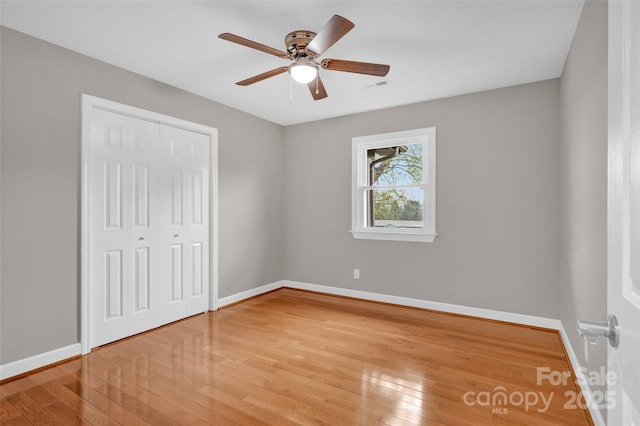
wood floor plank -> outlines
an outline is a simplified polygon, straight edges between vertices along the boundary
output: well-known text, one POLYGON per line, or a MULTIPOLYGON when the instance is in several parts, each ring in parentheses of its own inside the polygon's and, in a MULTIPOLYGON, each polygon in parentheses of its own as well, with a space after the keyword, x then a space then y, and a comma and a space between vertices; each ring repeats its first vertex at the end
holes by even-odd
POLYGON ((0 396, 0 424, 4 424, 10 420, 12 420, 21 417, 20 413, 17 409, 13 407, 13 405, 2 396, 0 396))
MULTIPOLYGON (((137 395, 144 394, 148 399, 150 393, 154 393, 150 398, 155 400, 157 404, 166 404, 177 407, 200 420, 193 419, 176 412, 173 417, 181 417, 181 422, 185 423, 190 420, 195 423, 206 421, 211 422, 215 421, 221 424, 240 424, 243 419, 248 423, 255 424, 260 422, 259 420, 218 402, 206 399, 203 401, 199 398, 194 398, 194 390, 199 388, 201 384, 195 381, 186 381, 186 377, 178 376, 162 367, 154 371, 153 363, 148 363, 147 370, 141 372, 140 370, 123 371, 122 389, 126 389, 129 382, 134 381, 139 388, 137 395), (135 377, 128 378, 134 373, 135 377)), ((102 367, 96 366, 98 372, 102 367)), ((127 369, 126 365, 123 370, 127 369)))
POLYGON ((43 387, 56 396, 59 401, 73 411, 79 417, 88 423, 94 425, 110 425, 119 424, 116 420, 112 419, 108 414, 103 413, 89 402, 68 389, 65 384, 73 382, 74 379, 69 377, 62 369, 62 365, 44 371, 52 374, 47 379, 47 375, 41 375, 38 380, 43 387))
POLYGON ((46 409, 46 407, 40 406, 34 401, 22 392, 18 392, 6 397, 6 399, 15 409, 19 411, 22 417, 32 424, 39 424, 62 425, 62 423, 56 420, 46 409))
POLYGON ((351 425, 355 424, 408 425, 593 425, 587 410, 567 408, 565 392, 580 392, 571 378, 562 384, 539 383, 538 367, 561 373, 571 371, 558 333, 554 331, 425 310, 382 304, 284 288, 215 312, 197 316, 96 349, 84 357, 0 385, 1 424, 121 424, 137 426, 218 424, 227 425, 351 425), (548 398, 548 404, 537 403, 526 406, 519 396, 548 398), (507 400, 494 399, 504 393, 507 400))
POLYGON ((33 424, 25 418, 23 417, 18 417, 6 421, 1 424, 4 426, 32 426, 33 424))
MULTIPOLYGON (((145 360, 143 369, 135 368, 136 377, 128 378, 127 370, 134 368, 127 364, 120 364, 114 361, 116 358, 105 359, 101 357, 94 357, 95 362, 94 371, 100 373, 104 367, 100 365, 111 366, 118 366, 118 370, 122 377, 123 388, 130 380, 134 380, 150 389, 155 389, 158 394, 169 398, 207 422, 216 422, 220 424, 267 424, 258 417, 238 407, 242 405, 241 400, 209 386, 206 381, 200 381, 207 376, 201 372, 190 377, 178 373, 167 367, 152 360, 145 360)), ((133 341, 128 349, 121 349, 120 353, 131 354, 130 360, 137 353, 133 341)), ((230 387, 216 380, 215 385, 224 390, 230 390, 230 387)), ((160 358, 160 354, 154 353, 153 358, 160 358)), ((243 396, 248 396, 249 392, 242 392, 243 396)))

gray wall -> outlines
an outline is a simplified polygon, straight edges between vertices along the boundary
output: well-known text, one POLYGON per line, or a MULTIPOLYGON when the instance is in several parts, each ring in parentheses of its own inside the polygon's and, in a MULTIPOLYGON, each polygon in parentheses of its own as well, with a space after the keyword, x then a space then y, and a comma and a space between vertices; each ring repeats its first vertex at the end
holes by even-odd
POLYGON ((297 281, 549 317, 558 318, 557 291, 560 232, 559 154, 560 140, 560 100, 559 79, 531 84, 287 127, 284 136, 285 175, 284 194, 284 278, 297 281), (425 127, 437 126, 437 238, 433 244, 420 243, 356 240, 349 234, 351 213, 351 137, 425 127), (361 280, 352 280, 353 268, 361 268, 361 280))
POLYGON ((219 280, 221 297, 279 280, 282 276, 282 127, 177 89, 2 27, 1 38, 1 189, 2 199, 1 222, 1 340, 0 363, 3 364, 78 342, 79 317, 79 188, 81 92, 215 127, 219 129, 219 280))
POLYGON ((581 319, 604 321, 607 315, 606 291, 607 151, 607 2, 586 1, 561 80, 563 129, 562 136, 561 174, 562 202, 562 266, 560 280, 560 313, 563 324, 571 339, 573 348, 583 364, 591 370, 598 370, 600 366, 606 365, 606 345, 603 341, 591 348, 589 361, 585 362, 582 342, 575 330, 576 320, 581 319))
MULTIPOLYGON (((1 207, 0 360, 2 364, 78 342, 80 93, 86 93, 219 128, 220 142, 220 297, 284 279, 555 318, 561 317, 578 354, 582 346, 572 331, 577 318, 602 319, 606 316, 606 3, 586 3, 562 79, 546 81, 284 128, 152 80, 4 28, 1 34, 1 207), (354 240, 350 234, 351 137, 426 127, 437 126, 437 185, 438 237, 434 244, 354 240), (353 267, 361 269, 361 280, 352 280, 353 267)), ((604 364, 604 345, 593 352, 590 369, 604 364)))

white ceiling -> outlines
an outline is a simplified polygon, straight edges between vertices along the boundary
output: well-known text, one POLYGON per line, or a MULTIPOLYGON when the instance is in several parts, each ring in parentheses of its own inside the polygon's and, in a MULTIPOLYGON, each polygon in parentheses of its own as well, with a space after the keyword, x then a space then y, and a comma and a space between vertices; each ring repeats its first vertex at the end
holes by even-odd
POLYGON ((439 1, 415 1, 408 1, 124 1, 1 1, 0 12, 2 25, 180 88, 282 125, 287 125, 560 77, 583 5, 583 0, 439 1), (285 51, 284 36, 294 30, 305 29, 317 32, 333 14, 339 14, 355 23, 355 28, 340 40, 321 57, 391 64, 387 86, 367 87, 382 78, 357 74, 320 70, 329 98, 314 102, 306 86, 290 82, 289 74, 282 74, 247 87, 234 85, 237 81, 289 63, 285 60, 217 38, 218 33, 227 31, 285 51))

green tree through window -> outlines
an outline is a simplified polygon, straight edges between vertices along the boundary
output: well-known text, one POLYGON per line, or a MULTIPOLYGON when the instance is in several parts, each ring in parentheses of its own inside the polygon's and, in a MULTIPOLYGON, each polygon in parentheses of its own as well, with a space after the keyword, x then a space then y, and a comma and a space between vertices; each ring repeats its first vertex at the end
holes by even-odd
POLYGON ((423 227, 423 202, 424 194, 422 189, 424 168, 423 163, 423 144, 418 143, 393 147, 376 148, 367 150, 367 156, 369 168, 369 186, 374 188, 369 190, 368 196, 369 202, 369 226, 376 227, 392 227, 419 228, 423 227))

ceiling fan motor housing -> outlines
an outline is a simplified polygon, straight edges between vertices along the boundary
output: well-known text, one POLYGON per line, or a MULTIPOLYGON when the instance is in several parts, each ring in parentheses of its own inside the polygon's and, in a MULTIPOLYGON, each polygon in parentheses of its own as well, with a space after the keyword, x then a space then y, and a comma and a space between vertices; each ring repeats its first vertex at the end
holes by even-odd
POLYGON ((306 50, 307 45, 311 42, 316 35, 316 33, 308 30, 299 30, 289 33, 285 38, 285 43, 289 56, 294 60, 300 57, 307 57, 313 59, 317 56, 306 50))

